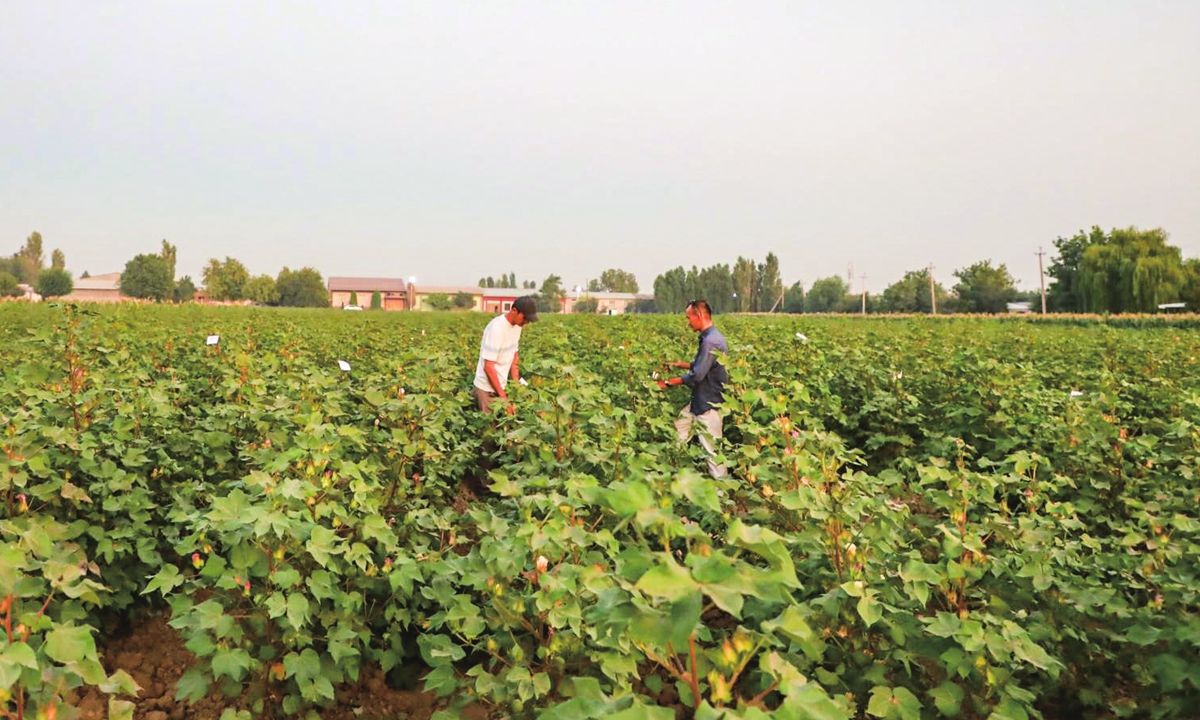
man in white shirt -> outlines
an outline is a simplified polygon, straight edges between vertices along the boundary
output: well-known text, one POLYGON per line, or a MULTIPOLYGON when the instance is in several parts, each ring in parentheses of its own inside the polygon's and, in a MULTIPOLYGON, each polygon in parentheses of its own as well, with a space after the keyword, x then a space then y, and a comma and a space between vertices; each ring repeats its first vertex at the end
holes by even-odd
POLYGON ((524 296, 515 301, 508 312, 495 318, 487 325, 483 334, 474 383, 474 391, 481 411, 489 413, 495 397, 507 402, 508 415, 515 415, 515 407, 508 400, 506 389, 508 378, 520 383, 519 364, 519 342, 523 326, 538 319, 535 301, 531 296, 524 296))

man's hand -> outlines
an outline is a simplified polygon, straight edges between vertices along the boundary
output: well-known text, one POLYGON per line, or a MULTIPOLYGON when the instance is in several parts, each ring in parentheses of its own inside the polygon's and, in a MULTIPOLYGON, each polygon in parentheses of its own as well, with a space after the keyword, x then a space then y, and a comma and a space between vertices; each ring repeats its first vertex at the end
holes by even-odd
POLYGON ((668 386, 667 385, 666 381, 662 380, 657 380, 657 383, 660 389, 664 389, 668 386))
POLYGON ((516 416, 516 409, 513 403, 510 400, 507 404, 506 411, 509 416, 516 416))
POLYGON ((685 369, 691 369, 691 363, 687 361, 672 361, 665 364, 670 367, 685 369))

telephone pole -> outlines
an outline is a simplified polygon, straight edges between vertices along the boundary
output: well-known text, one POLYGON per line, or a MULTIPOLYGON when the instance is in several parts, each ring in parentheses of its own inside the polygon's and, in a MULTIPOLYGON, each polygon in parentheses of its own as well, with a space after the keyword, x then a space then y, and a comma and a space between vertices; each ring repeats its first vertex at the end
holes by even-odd
POLYGON ((861 308, 861 312, 864 317, 867 313, 867 297, 865 285, 866 273, 861 273, 861 295, 862 301, 861 308))
POLYGON ((933 275, 934 264, 930 263, 928 267, 928 271, 930 286, 930 292, 932 315, 937 313, 935 286, 933 275))
POLYGON ((1041 311, 1043 315, 1047 313, 1046 301, 1045 280, 1044 282, 1043 260, 1044 252, 1041 246, 1039 246, 1039 250, 1036 254, 1039 259, 1039 273, 1041 289, 1041 311))

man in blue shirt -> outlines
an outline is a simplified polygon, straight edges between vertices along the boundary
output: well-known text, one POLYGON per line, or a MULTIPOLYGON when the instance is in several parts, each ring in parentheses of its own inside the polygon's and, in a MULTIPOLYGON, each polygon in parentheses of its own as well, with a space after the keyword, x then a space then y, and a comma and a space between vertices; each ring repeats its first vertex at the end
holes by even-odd
POLYGON ((680 441, 686 442, 690 439, 694 425, 700 422, 699 440, 708 455, 709 473, 715 478, 725 477, 726 467, 716 464, 714 440, 722 437, 722 417, 714 405, 722 403, 724 387, 729 375, 713 352, 728 353, 726 339, 715 327, 711 317, 711 306, 703 299, 691 301, 686 308, 686 317, 691 328, 699 333, 698 349, 694 360, 666 363, 671 366, 689 370, 684 376, 657 381, 660 388, 684 384, 692 389, 691 403, 683 408, 675 424, 680 441))

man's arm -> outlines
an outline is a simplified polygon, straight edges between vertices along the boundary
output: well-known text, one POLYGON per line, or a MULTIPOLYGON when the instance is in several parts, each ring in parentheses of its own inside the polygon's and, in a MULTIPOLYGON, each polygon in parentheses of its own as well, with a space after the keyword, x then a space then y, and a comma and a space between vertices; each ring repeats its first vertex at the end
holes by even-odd
POLYGON ((701 383, 707 375, 716 361, 712 345, 706 341, 702 341, 698 352, 696 358, 691 365, 691 370, 681 378, 681 382, 689 387, 695 387, 701 383))
POLYGON ((513 354, 514 355, 510 371, 510 378, 515 382, 520 382, 519 365, 519 351, 513 354))
POLYGON ((495 361, 491 360, 484 360, 484 372, 495 394, 502 399, 507 399, 506 393, 502 384, 497 370, 495 361))
POLYGON ((507 412, 510 416, 515 414, 515 408, 508 398, 502 385, 495 365, 495 361, 491 360, 484 360, 484 372, 496 395, 500 398, 507 401, 507 412))

